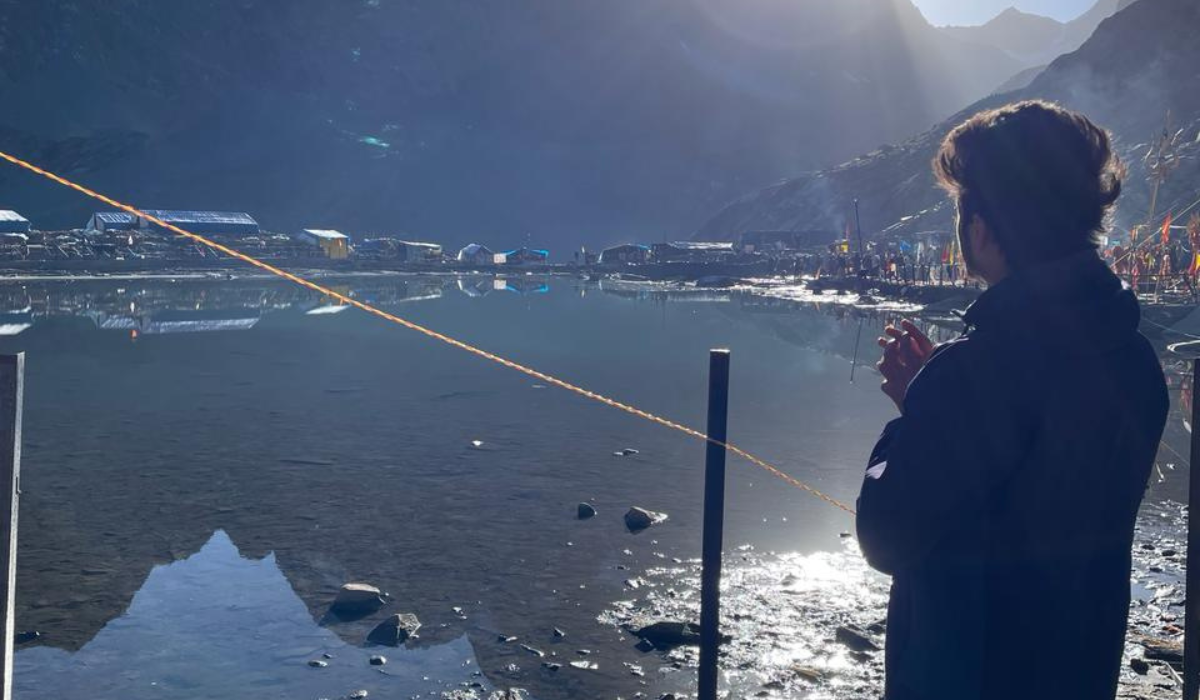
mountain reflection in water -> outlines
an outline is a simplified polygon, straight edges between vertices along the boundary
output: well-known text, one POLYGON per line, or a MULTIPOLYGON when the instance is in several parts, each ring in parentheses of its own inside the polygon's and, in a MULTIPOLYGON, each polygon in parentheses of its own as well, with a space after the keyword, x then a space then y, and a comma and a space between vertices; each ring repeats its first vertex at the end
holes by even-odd
POLYGON ((382 697, 405 697, 458 687, 459 682, 488 684, 477 672, 473 649, 465 635, 443 644, 419 649, 369 649, 347 644, 331 630, 319 627, 269 554, 260 560, 244 559, 226 533, 218 530, 198 552, 183 560, 153 568, 124 614, 110 622, 83 648, 73 653, 45 646, 20 650, 15 656, 15 696, 64 700, 102 698, 190 700, 245 698, 337 698, 362 688, 382 697), (380 668, 369 665, 370 655, 385 654, 388 663, 380 668), (309 668, 308 661, 322 658, 328 653, 327 668, 309 668))

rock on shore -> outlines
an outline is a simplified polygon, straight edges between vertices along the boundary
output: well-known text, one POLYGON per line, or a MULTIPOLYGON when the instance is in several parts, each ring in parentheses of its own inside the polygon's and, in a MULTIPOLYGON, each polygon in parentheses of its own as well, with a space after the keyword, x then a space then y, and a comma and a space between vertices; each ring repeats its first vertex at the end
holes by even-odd
POLYGON ((668 519, 668 515, 664 513, 656 512, 635 506, 630 508, 624 516, 625 523, 628 529, 632 532, 638 532, 660 523, 668 519))
POLYGON ((368 642, 390 646, 399 646, 415 635, 422 625, 414 614, 405 613, 390 616, 374 628, 368 635, 368 642))
POLYGON ((355 615, 371 613, 383 606, 385 602, 384 594, 377 587, 363 583, 346 583, 341 587, 331 607, 331 611, 337 614, 346 614, 355 615))

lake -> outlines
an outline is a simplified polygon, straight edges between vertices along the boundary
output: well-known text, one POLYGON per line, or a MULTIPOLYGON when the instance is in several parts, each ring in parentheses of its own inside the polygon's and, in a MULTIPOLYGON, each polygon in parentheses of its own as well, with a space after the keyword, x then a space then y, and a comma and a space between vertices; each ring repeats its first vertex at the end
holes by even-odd
MULTIPOLYGON (((16 652, 17 698, 339 698, 364 689, 373 697, 485 697, 494 690, 520 686, 539 699, 649 695, 690 689, 692 653, 641 652, 619 621, 655 611, 646 590, 687 601, 700 547, 704 443, 556 388, 292 286, 266 279, 207 279, 11 282, 0 286, 0 353, 27 353, 16 630, 41 633, 16 652), (367 581, 392 594, 389 606, 364 620, 340 621, 327 613, 340 585, 367 581), (413 612, 423 622, 419 639, 400 649, 368 647, 364 637, 384 615, 413 612), (667 513, 669 520, 636 535, 626 530, 621 516, 633 505, 667 513), (599 514, 578 521, 576 505, 587 500, 599 514)), ((338 290, 516 361, 703 431, 709 348, 732 348, 729 440, 835 497, 852 504, 873 439, 895 410, 877 388, 874 341, 887 317, 842 305, 795 303, 746 294, 589 282, 568 278, 414 277, 381 275, 330 281, 338 290)), ((727 499, 728 591, 778 608, 788 595, 814 591, 848 609, 879 605, 886 583, 864 569, 850 538, 852 518, 731 455, 727 499)), ((1165 451, 1149 501, 1183 500, 1187 477, 1180 459, 1165 451)), ((1186 455, 1187 435, 1177 412, 1168 429, 1167 448, 1186 455)), ((745 663, 726 678, 746 689, 764 681, 745 663)), ((809 653, 786 645, 769 664, 785 665, 809 653)), ((877 682, 878 670, 869 670, 850 688, 877 682)), ((1177 389, 1182 365, 1168 360, 1177 389)))

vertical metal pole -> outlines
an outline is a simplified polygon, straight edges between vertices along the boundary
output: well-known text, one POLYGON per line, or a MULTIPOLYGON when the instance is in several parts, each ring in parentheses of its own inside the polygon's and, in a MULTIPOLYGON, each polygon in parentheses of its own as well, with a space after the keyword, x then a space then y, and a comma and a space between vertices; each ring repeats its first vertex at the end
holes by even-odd
POLYGON ((861 221, 859 211, 859 201, 856 197, 854 200, 854 205, 856 222, 856 226, 858 237, 858 249, 861 261, 864 251, 863 234, 861 225, 861 221))
POLYGON ((710 350, 709 398, 707 434, 711 441, 707 443, 705 477, 701 586, 701 637, 698 700, 716 700, 718 684, 718 663, 720 639, 719 624, 719 604, 723 532, 727 428, 730 352, 726 349, 710 350))
POLYGON ((0 501, 0 553, 3 576, 2 606, 3 626, 0 651, 3 655, 0 682, 0 700, 11 700, 15 623, 15 587, 20 459, 24 372, 24 353, 0 356, 0 490, 0 501))
POLYGON ((1192 392, 1191 439, 1189 465, 1189 498, 1188 507, 1186 589, 1185 598, 1185 625, 1184 650, 1184 676, 1183 697, 1187 700, 1196 700, 1200 686, 1200 610, 1200 515, 1196 515, 1200 507, 1200 473, 1197 469, 1197 459, 1200 455, 1200 399, 1197 393, 1200 388, 1200 360, 1193 360, 1192 392))

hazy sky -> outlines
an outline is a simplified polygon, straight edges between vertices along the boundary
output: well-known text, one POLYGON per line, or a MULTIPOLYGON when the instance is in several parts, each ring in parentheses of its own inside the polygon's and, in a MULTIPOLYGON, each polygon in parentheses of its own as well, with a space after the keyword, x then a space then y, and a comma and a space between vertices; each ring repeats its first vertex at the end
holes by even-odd
POLYGON ((935 25, 955 24, 960 25, 975 25, 984 23, 1010 6, 1014 6, 1023 11, 1052 17, 1065 21, 1077 17, 1094 5, 1097 0, 914 0, 929 21, 935 25))

